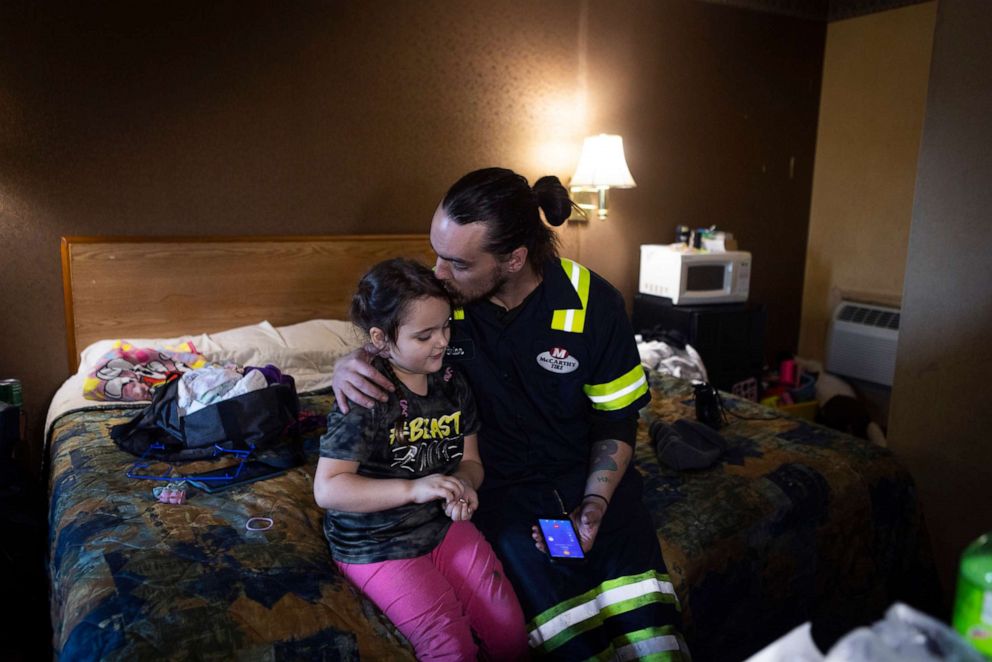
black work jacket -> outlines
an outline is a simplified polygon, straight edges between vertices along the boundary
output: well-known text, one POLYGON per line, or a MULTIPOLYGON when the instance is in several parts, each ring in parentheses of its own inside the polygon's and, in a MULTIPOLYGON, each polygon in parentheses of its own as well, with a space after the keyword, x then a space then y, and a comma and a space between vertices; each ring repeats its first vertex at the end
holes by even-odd
POLYGON ((509 312, 488 301, 475 302, 455 311, 447 360, 460 366, 468 377, 474 392, 481 421, 479 444, 486 475, 484 489, 515 482, 559 476, 588 466, 590 444, 600 439, 617 439, 633 445, 638 412, 651 398, 621 294, 603 278, 570 260, 557 258, 544 266, 542 283, 520 306, 509 312))

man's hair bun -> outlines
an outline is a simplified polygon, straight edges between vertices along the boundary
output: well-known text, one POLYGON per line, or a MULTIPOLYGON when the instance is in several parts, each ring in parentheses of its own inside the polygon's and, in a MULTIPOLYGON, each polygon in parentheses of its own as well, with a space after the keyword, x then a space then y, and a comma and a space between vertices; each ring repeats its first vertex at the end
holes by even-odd
POLYGON ((572 203, 567 190, 556 176, 544 176, 537 180, 533 187, 533 191, 548 223, 553 226, 560 226, 571 215, 572 203))

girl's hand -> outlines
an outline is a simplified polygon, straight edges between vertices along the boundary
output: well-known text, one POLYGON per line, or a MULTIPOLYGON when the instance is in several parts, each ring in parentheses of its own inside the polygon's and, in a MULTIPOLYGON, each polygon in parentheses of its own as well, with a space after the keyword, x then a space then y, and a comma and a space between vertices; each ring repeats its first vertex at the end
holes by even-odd
POLYGON ((461 497, 444 505, 444 513, 454 521, 466 521, 470 520, 473 514, 478 507, 478 498, 476 490, 470 486, 467 482, 461 480, 463 487, 463 492, 461 497))
POLYGON ((420 504, 440 499, 445 500, 446 504, 456 502, 463 496, 464 486, 462 482, 456 478, 442 474, 432 474, 421 478, 411 481, 411 501, 420 504))
POLYGON ((454 521, 466 521, 470 520, 474 511, 464 499, 459 499, 458 501, 445 505, 445 513, 454 521))

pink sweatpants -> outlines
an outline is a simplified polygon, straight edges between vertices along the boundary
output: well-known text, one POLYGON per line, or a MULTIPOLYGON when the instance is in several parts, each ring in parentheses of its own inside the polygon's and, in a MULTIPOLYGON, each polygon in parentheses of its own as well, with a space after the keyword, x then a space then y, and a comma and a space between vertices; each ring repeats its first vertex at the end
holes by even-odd
POLYGON ((511 660, 528 659, 529 652, 523 614, 516 596, 489 544, 471 522, 453 522, 441 543, 429 554, 414 558, 366 564, 337 563, 342 573, 378 606, 411 643, 419 660, 465 661, 477 659, 480 647, 483 658, 493 660, 511 660), (477 646, 472 635, 473 631, 481 644, 477 646))

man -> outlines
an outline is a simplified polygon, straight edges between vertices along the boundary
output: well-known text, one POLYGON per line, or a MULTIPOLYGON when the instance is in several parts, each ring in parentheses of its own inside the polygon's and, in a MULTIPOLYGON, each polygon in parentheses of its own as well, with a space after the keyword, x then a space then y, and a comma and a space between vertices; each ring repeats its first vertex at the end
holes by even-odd
MULTIPOLYGON (((438 257, 434 274, 445 284, 456 306, 446 361, 467 373, 481 414, 480 449, 486 474, 474 520, 493 545, 524 607, 532 649, 563 660, 618 656, 624 659, 651 656, 680 660, 686 648, 677 632, 678 604, 663 563, 653 524, 641 500, 640 476, 631 466, 639 410, 651 399, 620 294, 604 280, 575 262, 557 257, 556 236, 540 219, 559 226, 570 214, 571 202, 557 178, 544 176, 531 188, 523 177, 505 169, 489 168, 468 173, 451 187, 434 214, 429 237, 438 257), (545 542, 535 525, 539 518, 571 517, 585 555, 584 562, 550 563, 545 542)), ((369 406, 390 384, 357 354, 338 365, 333 383, 338 402, 369 406)))

